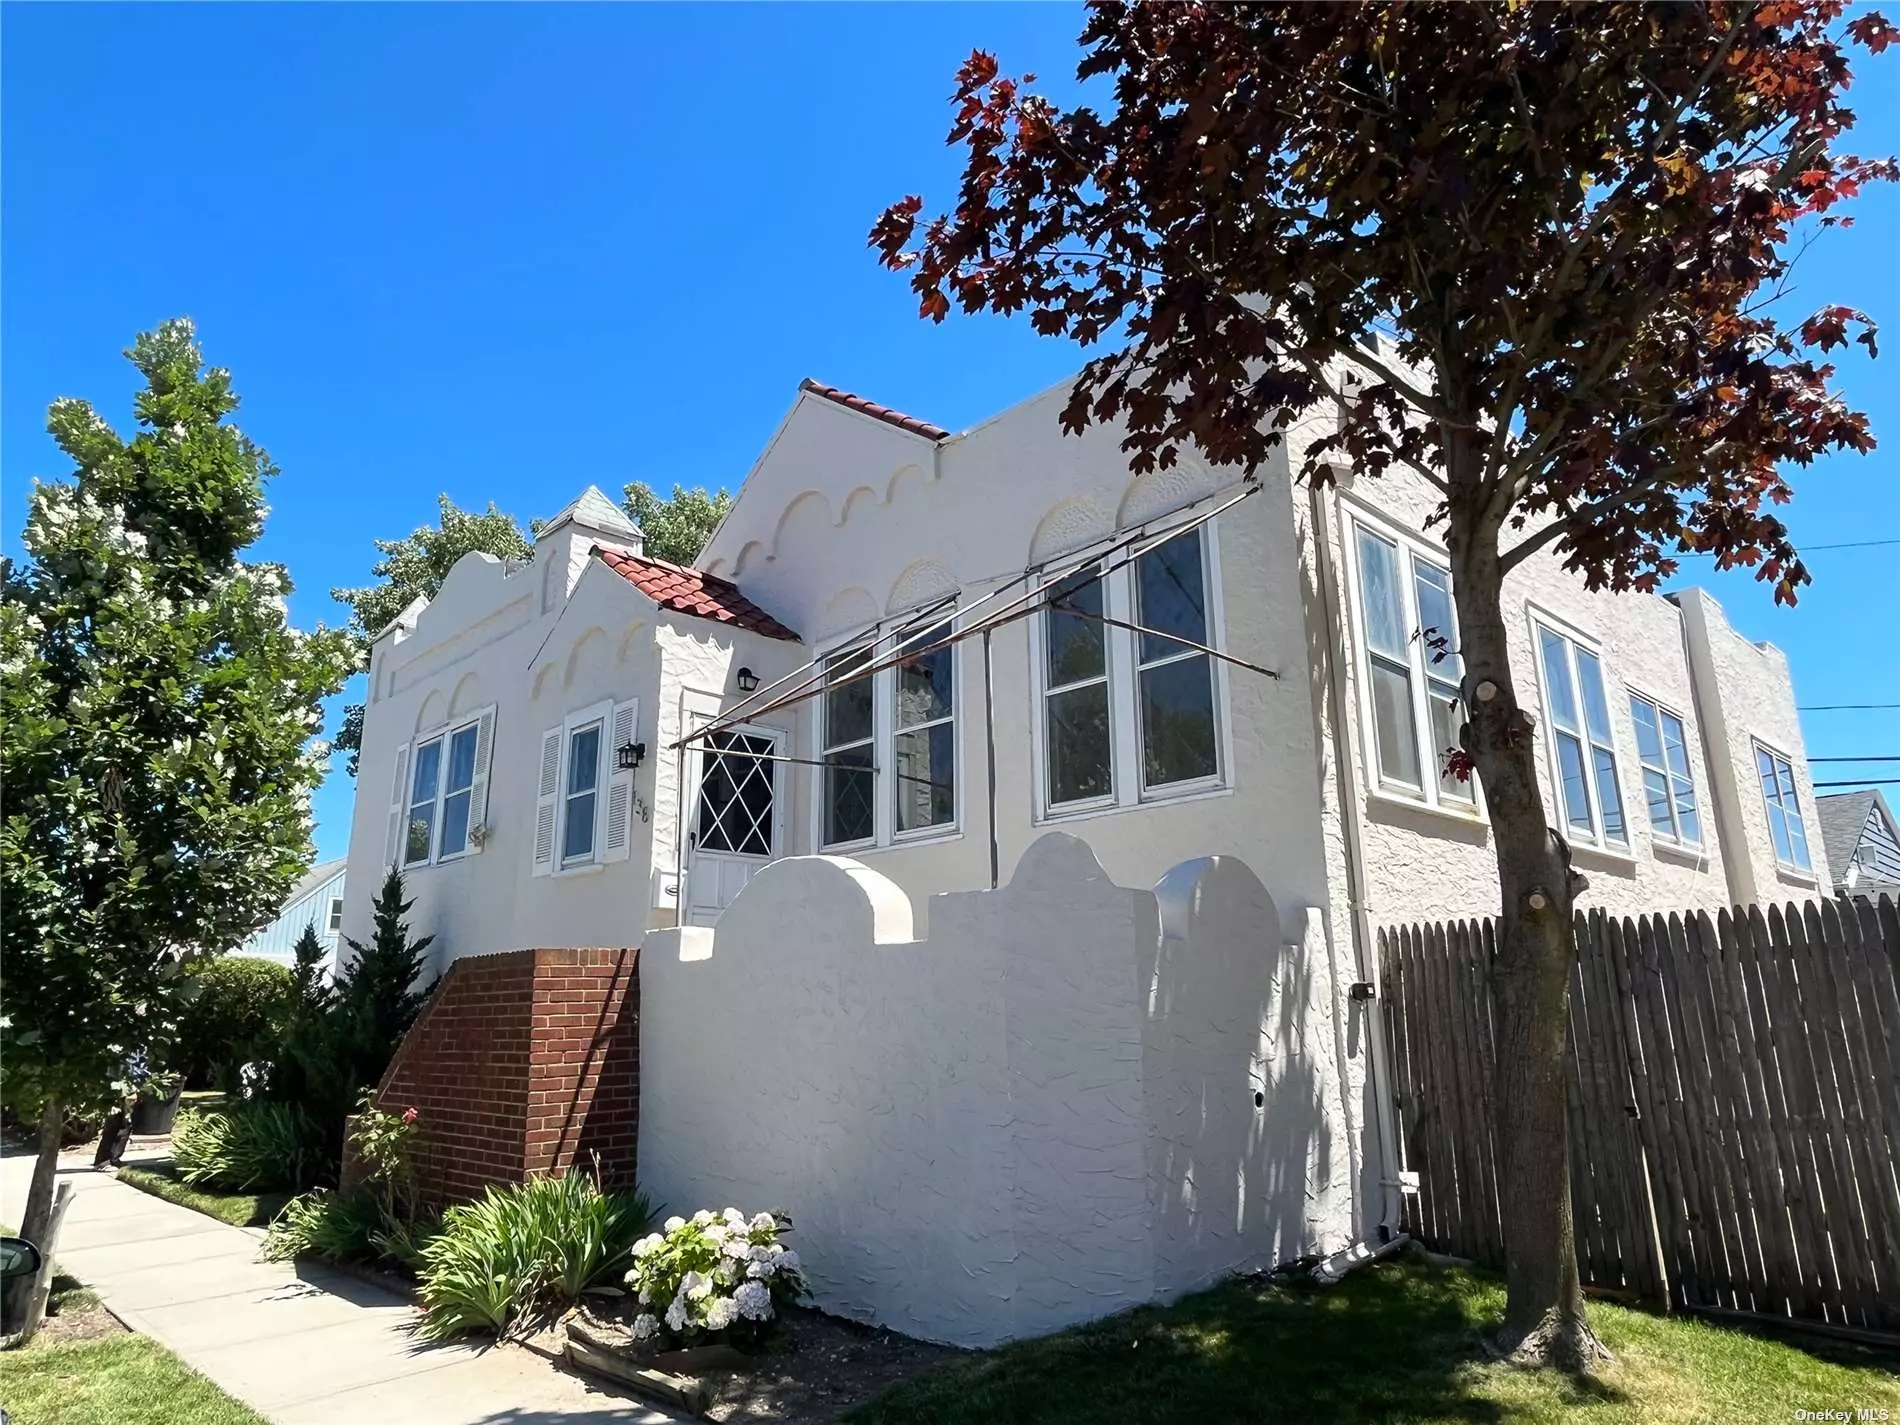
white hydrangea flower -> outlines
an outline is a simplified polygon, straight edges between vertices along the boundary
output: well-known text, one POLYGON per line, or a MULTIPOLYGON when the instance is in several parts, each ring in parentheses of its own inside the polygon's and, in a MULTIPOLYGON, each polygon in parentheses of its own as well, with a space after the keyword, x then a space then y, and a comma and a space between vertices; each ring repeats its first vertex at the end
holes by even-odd
POLYGON ((664 1318, 667 1328, 676 1335, 684 1331, 688 1320, 687 1308, 683 1300, 676 1299, 668 1308, 664 1318))
POLYGON ((721 1215, 727 1227, 741 1231, 748 1230, 748 1222, 743 1213, 736 1209, 728 1206, 721 1215))
POLYGON ((703 1237, 716 1248, 722 1248, 728 1236, 727 1228, 720 1223, 716 1222, 703 1229, 703 1237))
POLYGON ((749 1230, 753 1232, 775 1231, 777 1226, 776 1220, 769 1212, 760 1212, 751 1219, 749 1225, 749 1230))
POLYGON ((737 1308, 733 1299, 721 1297, 713 1301, 707 1309, 704 1323, 707 1329, 714 1331, 723 1330, 732 1325, 738 1314, 737 1308))
POLYGON ((780 1254, 776 1260, 776 1266, 779 1271, 796 1272, 800 1270, 801 1260, 797 1252, 790 1249, 781 1249, 780 1254))
POLYGON ((710 1225, 716 1220, 714 1214, 709 1210, 702 1209, 694 1215, 692 1222, 695 1227, 704 1228, 710 1225))
POLYGON ((741 1263, 730 1258, 723 1259, 716 1268, 714 1274, 718 1282, 723 1286, 730 1287, 740 1280, 743 1268, 741 1263))
POLYGON ((773 1312, 770 1290, 760 1281, 748 1281, 737 1289, 732 1299, 740 1316, 748 1320, 763 1321, 771 1319, 773 1312))
POLYGON ((643 1259, 659 1248, 663 1243, 662 1237, 658 1234, 650 1234, 636 1241, 632 1249, 633 1256, 637 1259, 643 1259))
POLYGON ((641 1313, 632 1325, 632 1336, 635 1341, 646 1341, 659 1334, 660 1326, 659 1319, 650 1313, 641 1313))
POLYGON ((713 1283, 710 1278, 697 1271, 689 1271, 682 1280, 680 1288, 680 1296, 693 1300, 702 1299, 712 1293, 713 1283))
POLYGON ((676 1215, 668 1218, 664 1224, 664 1230, 668 1235, 683 1228, 686 1224, 684 1218, 676 1215))
POLYGON ((773 1267, 769 1263, 756 1261, 749 1264, 746 1269, 747 1278, 758 1280, 769 1278, 773 1273, 773 1267))
POLYGON ((726 1238, 722 1247, 723 1255, 743 1262, 749 1259, 754 1247, 742 1236, 733 1235, 726 1238))

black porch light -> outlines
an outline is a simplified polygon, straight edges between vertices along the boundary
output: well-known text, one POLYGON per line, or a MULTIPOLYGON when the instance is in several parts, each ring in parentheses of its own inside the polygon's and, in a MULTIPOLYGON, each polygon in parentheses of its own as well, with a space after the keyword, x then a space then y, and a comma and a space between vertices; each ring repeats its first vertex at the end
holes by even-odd
POLYGON ((644 742, 629 742, 619 747, 616 752, 616 765, 619 770, 628 771, 637 770, 646 756, 646 747, 644 742))
POLYGON ((748 667, 740 667, 735 674, 738 689, 743 693, 749 694, 757 689, 759 685, 758 675, 748 667))

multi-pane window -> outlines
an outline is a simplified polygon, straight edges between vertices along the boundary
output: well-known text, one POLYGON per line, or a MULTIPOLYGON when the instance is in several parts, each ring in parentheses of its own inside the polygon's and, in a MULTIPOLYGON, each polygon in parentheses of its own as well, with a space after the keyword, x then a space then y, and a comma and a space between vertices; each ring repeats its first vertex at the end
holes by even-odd
POLYGON ((955 822, 954 646, 947 643, 953 627, 948 622, 918 634, 891 674, 894 692, 891 788, 894 799, 894 835, 947 826, 955 822))
POLYGON ((1459 746, 1462 718, 1458 696, 1462 671, 1448 571, 1415 548, 1362 526, 1355 526, 1358 586, 1373 756, 1381 787, 1434 804, 1448 802, 1468 810, 1475 801, 1473 785, 1446 772, 1446 753, 1459 746))
POLYGON ((1573 639, 1545 626, 1536 627, 1555 775, 1565 823, 1571 838, 1590 844, 1627 847, 1628 837, 1602 668, 1597 655, 1573 639))
POLYGON ((1044 806, 1053 813, 1115 805, 1217 784, 1221 774, 1216 665, 1205 649, 1214 645, 1208 541, 1199 528, 1162 542, 1123 567, 1104 574, 1098 565, 1086 565, 1052 587, 1040 619, 1039 656, 1044 806))
POLYGON ((341 897, 331 899, 329 903, 327 927, 330 932, 338 932, 341 928, 344 904, 341 897))
POLYGON ((1765 801, 1770 833, 1777 861, 1782 866, 1805 873, 1812 868, 1797 787, 1789 758, 1757 743, 1755 750, 1757 766, 1765 801))
POLYGON ((956 648, 953 621, 911 626, 826 659, 826 687, 820 711, 820 844, 829 849, 945 833, 956 825, 956 648), (867 676, 854 676, 883 663, 867 676))
POLYGON ((1631 692, 1630 705, 1652 838, 1685 846, 1699 846, 1701 837, 1694 783, 1690 768, 1685 726, 1681 717, 1644 695, 1631 692))
POLYGON ((603 724, 595 722, 575 729, 569 734, 566 781, 563 800, 561 862, 563 868, 594 860, 603 724))
POLYGON ((1108 652, 1108 626, 1102 623, 1106 591, 1097 566, 1088 566, 1055 585, 1044 613, 1045 711, 1048 803, 1053 807, 1103 801, 1113 796, 1113 744, 1108 652))
POLYGON ((422 864, 460 856, 467 848, 476 774, 479 726, 474 722, 417 744, 414 750, 403 864, 422 864))
POLYGON ((875 837, 874 762, 873 752, 875 739, 874 676, 845 681, 871 664, 872 650, 868 647, 837 654, 826 660, 826 686, 821 710, 822 844, 828 847, 869 841, 875 837))

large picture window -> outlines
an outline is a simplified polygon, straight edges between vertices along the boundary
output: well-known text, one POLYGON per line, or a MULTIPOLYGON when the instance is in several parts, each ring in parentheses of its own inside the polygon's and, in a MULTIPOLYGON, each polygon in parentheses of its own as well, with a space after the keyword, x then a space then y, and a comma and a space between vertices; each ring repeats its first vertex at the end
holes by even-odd
POLYGON ((1797 786, 1790 760, 1784 755, 1758 743, 1755 748, 1758 772, 1764 797, 1770 833, 1777 862, 1782 867, 1805 874, 1811 871, 1811 861, 1797 786))
POLYGON ((1367 754, 1382 792, 1468 813, 1475 809, 1475 787, 1445 771, 1446 753, 1458 746, 1462 721, 1458 694, 1463 673, 1448 569, 1432 555, 1392 535, 1355 522, 1353 532, 1364 714, 1370 725, 1367 754))
POLYGON ((1701 840, 1698 807, 1688 752, 1684 719, 1647 696, 1631 692, 1630 706, 1652 839, 1684 846, 1700 846, 1701 840))
POLYGON ((1164 541, 1129 563, 1104 574, 1098 565, 1085 565, 1052 587, 1037 623, 1042 807, 1050 814, 1071 813, 1218 786, 1222 775, 1219 669, 1205 649, 1216 646, 1210 535, 1204 526, 1164 541))
POLYGON ((1574 842, 1626 850, 1629 841, 1602 667, 1597 655, 1573 638, 1544 624, 1535 625, 1556 789, 1567 831, 1574 842))
POLYGON ((402 863, 407 867, 457 858, 468 851, 477 791, 482 717, 417 743, 412 751, 402 863))
POLYGON ((915 625, 831 655, 826 661, 826 684, 819 711, 819 843, 825 850, 869 846, 953 832, 957 822, 956 645, 948 642, 955 625, 945 620, 922 627, 915 625), (868 676, 853 676, 887 661, 868 676))

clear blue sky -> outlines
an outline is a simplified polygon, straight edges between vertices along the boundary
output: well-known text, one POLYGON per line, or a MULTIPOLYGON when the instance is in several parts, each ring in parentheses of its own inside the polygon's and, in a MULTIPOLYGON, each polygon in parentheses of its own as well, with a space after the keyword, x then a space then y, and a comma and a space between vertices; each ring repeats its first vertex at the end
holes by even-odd
MULTIPOLYGON (((60 394, 89 397, 124 425, 135 375, 118 355, 135 332, 176 313, 194 316, 211 361, 232 367, 245 405, 239 419, 282 468, 260 554, 289 565, 297 622, 342 621, 328 588, 366 581, 374 537, 396 537, 432 518, 437 493, 527 516, 550 514, 586 484, 736 485, 809 374, 957 429, 1061 378, 1078 363, 1073 349, 996 318, 921 324, 903 282, 873 265, 863 236, 882 205, 910 190, 946 201, 957 170, 942 142, 954 67, 974 44, 1059 83, 1073 73, 1080 11, 1065 5, 112 6, 11 4, 0 11, 0 361, 0 517, 6 549, 16 552, 28 477, 68 473, 44 432, 45 406, 60 394)), ((1809 544, 1900 535, 1900 275, 1900 192, 1884 189, 1857 205, 1857 226, 1807 254, 1800 299, 1850 301, 1887 322, 1893 356, 1843 362, 1847 397, 1871 412, 1884 449, 1803 471, 1790 523, 1809 544)), ((1900 546, 1813 555, 1817 586, 1790 612, 1735 575, 1707 579, 1744 632, 1789 650, 1802 703, 1900 702, 1900 546)), ((1809 754, 1900 754, 1900 712, 1810 714, 1809 754)), ((1900 152, 1900 70, 1893 59, 1862 64, 1860 150, 1900 152)), ((319 854, 344 854, 352 786, 339 767, 317 798, 319 854)))

